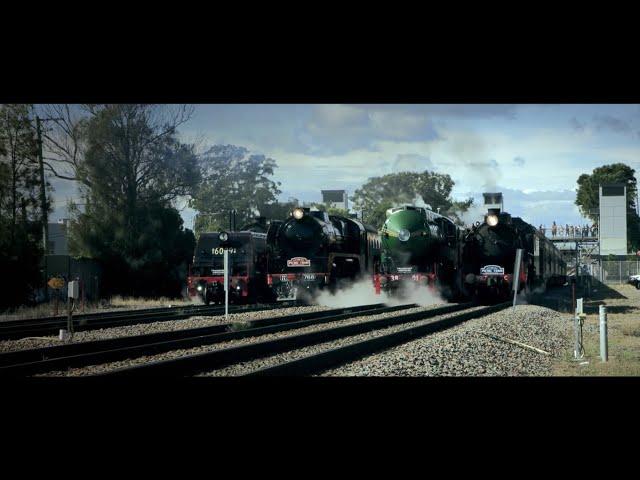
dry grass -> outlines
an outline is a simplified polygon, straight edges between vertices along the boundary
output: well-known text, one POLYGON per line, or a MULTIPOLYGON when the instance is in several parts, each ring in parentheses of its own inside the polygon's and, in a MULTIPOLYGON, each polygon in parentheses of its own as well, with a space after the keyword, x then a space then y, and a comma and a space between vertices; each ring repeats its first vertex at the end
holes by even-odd
MULTIPOLYGON (((93 302, 85 302, 83 311, 79 305, 74 313, 89 313, 104 312, 131 309, 141 309, 160 308, 172 306, 186 306, 202 303, 197 299, 173 299, 164 297, 153 299, 114 296, 108 301, 104 301, 99 303, 93 302)), ((32 307, 19 307, 15 310, 4 312, 0 314, 0 322, 2 321, 37 318, 53 316, 55 312, 55 303, 52 299, 48 304, 42 304, 32 307)), ((66 304, 60 301, 58 305, 58 315, 62 315, 66 314, 66 304)))
MULTIPOLYGON (((603 303, 607 306, 608 342, 609 362, 600 361, 599 342, 599 317, 597 313, 588 314, 584 326, 583 342, 585 350, 585 357, 580 361, 573 360, 573 352, 567 352, 565 358, 558 360, 554 366, 553 374, 564 376, 640 376, 640 291, 629 285, 608 285, 613 290, 627 298, 601 298, 598 303, 603 303)), ((585 306, 596 306, 596 302, 585 302, 585 306)))
MULTIPOLYGON (((184 306, 193 304, 194 302, 190 300, 180 299, 173 299, 165 297, 161 297, 157 299, 147 299, 115 296, 111 298, 110 303, 111 307, 122 308, 130 308, 134 309, 139 308, 147 308, 166 307, 179 305, 184 306)), ((200 303, 199 301, 194 303, 200 303)))

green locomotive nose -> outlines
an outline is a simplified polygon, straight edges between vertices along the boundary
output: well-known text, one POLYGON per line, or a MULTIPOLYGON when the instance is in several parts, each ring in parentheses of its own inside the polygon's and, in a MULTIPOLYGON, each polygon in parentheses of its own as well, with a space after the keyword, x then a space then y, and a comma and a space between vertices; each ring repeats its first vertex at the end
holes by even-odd
POLYGON ((390 253, 397 252, 410 253, 412 256, 419 257, 427 253, 435 240, 432 235, 424 214, 422 210, 412 209, 403 209, 390 213, 380 232, 382 247, 390 253))

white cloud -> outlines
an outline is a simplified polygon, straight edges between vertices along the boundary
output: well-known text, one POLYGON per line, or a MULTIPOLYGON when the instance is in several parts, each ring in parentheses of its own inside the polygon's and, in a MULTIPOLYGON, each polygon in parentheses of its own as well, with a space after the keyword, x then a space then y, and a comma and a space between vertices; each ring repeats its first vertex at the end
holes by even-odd
POLYGON ((308 147, 307 152, 328 155, 339 153, 346 153, 354 149, 371 147, 372 143, 378 140, 431 140, 437 138, 437 134, 429 118, 425 112, 416 112, 399 109, 388 109, 374 106, 340 105, 314 105, 312 109, 312 115, 304 131, 299 133, 298 139, 308 147))

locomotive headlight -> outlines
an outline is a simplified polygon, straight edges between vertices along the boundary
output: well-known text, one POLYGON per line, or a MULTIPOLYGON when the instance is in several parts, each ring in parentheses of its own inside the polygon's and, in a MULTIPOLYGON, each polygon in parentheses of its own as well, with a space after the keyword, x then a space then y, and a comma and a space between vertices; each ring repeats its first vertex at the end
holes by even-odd
POLYGON ((400 241, 407 241, 410 237, 410 232, 406 229, 402 228, 404 229, 400 229, 398 233, 398 237, 400 241))
POLYGON ((221 232, 219 235, 219 240, 222 242, 226 242, 228 239, 229 238, 228 233, 224 232, 221 232))
POLYGON ((303 218, 304 214, 304 210, 301 208, 295 208, 293 211, 293 217, 297 220, 299 220, 303 218))
POLYGON ((198 285, 197 287, 197 291, 202 291, 203 288, 202 285, 198 285))
POLYGON ((492 227, 496 226, 497 225, 499 220, 497 215, 491 214, 492 215, 488 215, 486 220, 488 225, 492 227))

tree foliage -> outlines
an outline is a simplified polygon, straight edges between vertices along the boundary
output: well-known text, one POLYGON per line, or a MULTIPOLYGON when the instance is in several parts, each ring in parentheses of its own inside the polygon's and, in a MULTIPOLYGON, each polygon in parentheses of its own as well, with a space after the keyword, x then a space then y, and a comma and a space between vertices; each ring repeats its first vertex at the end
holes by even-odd
POLYGON ((75 171, 83 185, 84 212, 75 206, 71 228, 70 248, 74 255, 97 259, 104 267, 103 289, 110 293, 145 295, 178 295, 195 245, 194 233, 184 229, 181 217, 171 202, 180 196, 192 193, 199 179, 196 156, 192 146, 179 142, 176 133, 178 121, 174 115, 164 115, 163 107, 148 105, 94 105, 89 107, 90 117, 86 126, 86 149, 81 169, 75 171))
POLYGON ((379 228, 385 222, 385 212, 389 208, 403 204, 415 204, 423 207, 422 202, 436 212, 440 209, 441 214, 454 217, 459 220, 459 215, 469 209, 473 202, 471 198, 464 201, 455 201, 450 197, 454 182, 449 175, 425 171, 421 173, 413 172, 401 172, 370 178, 360 189, 356 190, 352 198, 355 210, 363 210, 365 222, 379 228))
POLYGON ((44 116, 49 119, 43 126, 44 153, 44 165, 48 173, 58 178, 66 180, 74 180, 80 182, 89 180, 84 168, 84 163, 87 146, 87 128, 90 116, 89 107, 80 105, 58 104, 48 104, 41 107, 44 116))
POLYGON ((336 215, 345 217, 349 217, 349 210, 334 207, 329 204, 321 203, 312 203, 312 207, 314 207, 321 211, 326 211, 330 215, 336 215))
POLYGON ((262 212, 276 208, 276 198, 280 191, 277 187, 281 184, 270 179, 277 167, 276 161, 263 155, 251 154, 246 148, 232 145, 217 145, 212 147, 200 157, 200 169, 202 181, 198 190, 190 202, 190 206, 199 212, 195 224, 195 232, 214 231, 228 228, 228 214, 234 208, 237 212, 237 227, 251 222, 258 215, 269 216, 262 212))
POLYGON ((294 198, 289 198, 287 202, 275 202, 264 204, 259 208, 260 214, 268 219, 273 220, 286 220, 291 212, 295 207, 299 206, 300 202, 294 198))
MULTIPOLYGON (((42 276, 40 268, 40 261, 42 257, 42 235, 41 206, 39 200, 39 183, 37 155, 37 146, 34 129, 31 122, 32 105, 1 105, 0 110, 0 269, 5 280, 5 286, 0 304, 1 308, 22 304, 33 300, 35 290, 42 285, 42 276)), ((50 209, 50 198, 46 207, 50 209)))
POLYGON ((590 219, 597 224, 599 220, 599 185, 609 183, 620 183, 626 185, 627 195, 627 228, 628 250, 635 251, 640 249, 640 217, 636 214, 637 183, 634 169, 624 163, 617 163, 596 168, 591 174, 581 174, 577 180, 578 186, 575 203, 579 208, 582 215, 590 219))

